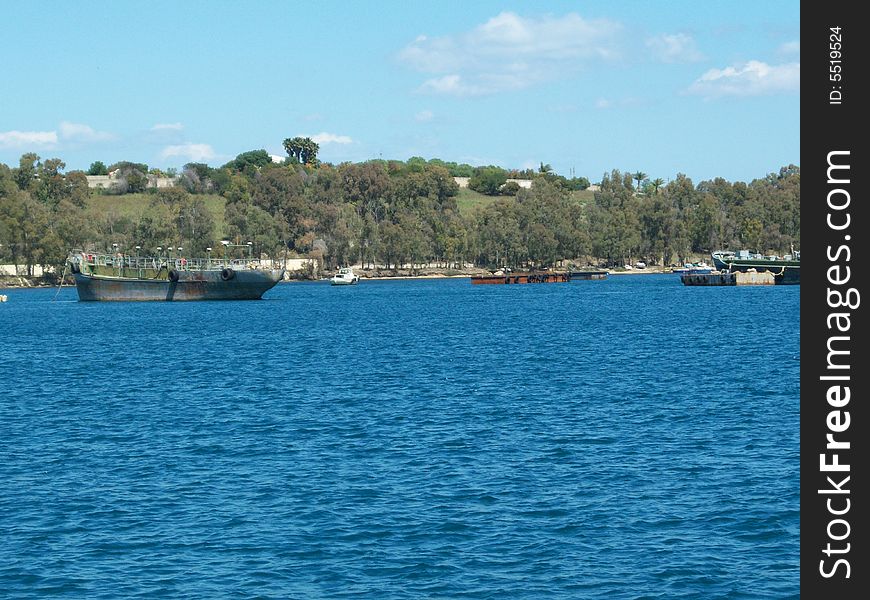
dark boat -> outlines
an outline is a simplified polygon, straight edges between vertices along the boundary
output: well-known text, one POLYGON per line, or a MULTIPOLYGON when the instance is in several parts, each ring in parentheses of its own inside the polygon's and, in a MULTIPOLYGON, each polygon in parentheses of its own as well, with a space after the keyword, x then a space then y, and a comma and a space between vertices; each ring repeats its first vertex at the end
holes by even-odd
POLYGON ((800 284, 800 251, 794 251, 790 254, 782 257, 771 255, 767 256, 751 252, 747 250, 741 250, 737 252, 729 251, 717 251, 712 253, 713 265, 720 271, 735 271, 746 272, 752 270, 759 272, 767 271, 773 273, 776 284, 800 284))
POLYGON ((593 280, 604 279, 608 276, 608 272, 603 270, 582 270, 578 271, 572 271, 570 274, 571 281, 584 280, 593 280))
POLYGON ((104 255, 73 251, 68 258, 68 264, 75 280, 79 301, 175 301, 198 300, 239 300, 258 299, 283 278, 284 270, 267 268, 254 260, 235 259, 231 260, 145 257, 121 255, 104 255))
POLYGON ((525 272, 498 271, 490 275, 476 276, 471 277, 471 284, 516 284, 539 283, 548 283, 569 282, 571 279, 571 274, 566 272, 537 271, 525 272))

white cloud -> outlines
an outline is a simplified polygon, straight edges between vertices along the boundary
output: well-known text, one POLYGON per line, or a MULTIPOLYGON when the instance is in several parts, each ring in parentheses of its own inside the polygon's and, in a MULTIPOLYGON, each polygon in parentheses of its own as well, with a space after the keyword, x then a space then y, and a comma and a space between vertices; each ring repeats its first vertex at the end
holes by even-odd
POLYGON ((415 120, 419 122, 426 122, 431 121, 434 117, 434 113, 430 110, 423 110, 415 114, 415 120))
POLYGON ((796 62, 774 65, 752 60, 746 63, 734 65, 721 69, 711 69, 690 85, 686 92, 708 98, 727 96, 751 96, 798 91, 800 83, 800 63, 796 62))
POLYGON ((777 50, 777 52, 782 55, 800 55, 800 40, 783 43, 777 50))
POLYGON ((646 40, 646 46, 654 58, 662 62, 669 63, 695 62, 703 59, 703 55, 697 48, 695 40, 689 35, 682 33, 675 34, 662 34, 657 36, 651 37, 646 40))
POLYGON ((11 130, 13 131, 0 132, 0 148, 50 148, 56 145, 58 141, 58 137, 56 131, 23 131, 11 130))
POLYGON ((320 145, 333 143, 338 144, 349 144, 353 143, 352 137, 324 132, 322 132, 316 135, 304 136, 302 137, 310 137, 310 139, 320 145))
POLYGON ((0 132, 0 147, 7 148, 40 148, 47 149, 57 147, 60 141, 67 142, 97 142, 113 140, 117 136, 107 132, 97 131, 87 125, 63 121, 55 131, 14 131, 0 132))
POLYGON ((460 96, 481 95, 518 89, 568 76, 594 62, 612 60, 620 55, 619 35, 622 29, 620 24, 604 19, 587 20, 574 13, 559 17, 525 18, 511 12, 503 12, 471 30, 459 34, 441 37, 420 36, 398 53, 399 60, 413 69, 432 76, 418 88, 419 92, 460 96))
POLYGON ((210 145, 205 144, 184 143, 186 144, 171 145, 166 147, 161 151, 160 156, 163 159, 176 158, 185 158, 191 161, 205 161, 214 158, 216 154, 210 145))
POLYGON ((433 78, 425 81, 417 90, 421 92, 429 92, 437 94, 464 95, 475 95, 486 92, 482 87, 467 84, 463 81, 461 76, 457 74, 452 74, 437 78, 433 78))
POLYGON ((596 109, 630 109, 645 105, 646 101, 641 98, 631 96, 615 99, 606 98, 602 97, 597 100, 594 105, 596 109))
POLYGON ((60 137, 66 141, 83 142, 97 142, 115 139, 114 135, 108 132, 97 131, 88 125, 68 122, 65 121, 60 124, 59 129, 60 137))
POLYGON ((156 123, 145 133, 143 139, 146 143, 164 147, 183 144, 185 142, 184 127, 182 123, 178 122, 172 123, 156 123))
POLYGON ((151 131, 179 131, 183 129, 183 124, 178 122, 174 123, 158 123, 151 127, 151 131))

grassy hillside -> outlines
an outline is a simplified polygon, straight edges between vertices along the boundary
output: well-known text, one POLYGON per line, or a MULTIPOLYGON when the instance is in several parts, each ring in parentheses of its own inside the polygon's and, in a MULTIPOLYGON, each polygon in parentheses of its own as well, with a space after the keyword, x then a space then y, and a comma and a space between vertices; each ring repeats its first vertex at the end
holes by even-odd
POLYGON ((585 204, 594 200, 594 191, 588 190, 572 191, 571 194, 571 198, 580 204, 585 204))
POLYGON ((500 197, 494 196, 488 196, 467 188, 460 188, 459 192, 456 198, 460 213, 464 215, 469 214, 481 207, 493 202, 500 197))

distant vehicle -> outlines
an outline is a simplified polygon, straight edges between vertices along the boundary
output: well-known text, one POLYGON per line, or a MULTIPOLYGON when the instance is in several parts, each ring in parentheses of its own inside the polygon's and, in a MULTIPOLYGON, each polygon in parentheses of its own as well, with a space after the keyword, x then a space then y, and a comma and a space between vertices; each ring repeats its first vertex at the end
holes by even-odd
POLYGON ((330 279, 331 285, 352 285, 358 283, 360 278, 353 271, 349 266, 344 268, 340 268, 338 273, 330 279))
POLYGON ((634 266, 638 269, 645 269, 646 267, 646 263, 642 261, 637 261, 634 266))

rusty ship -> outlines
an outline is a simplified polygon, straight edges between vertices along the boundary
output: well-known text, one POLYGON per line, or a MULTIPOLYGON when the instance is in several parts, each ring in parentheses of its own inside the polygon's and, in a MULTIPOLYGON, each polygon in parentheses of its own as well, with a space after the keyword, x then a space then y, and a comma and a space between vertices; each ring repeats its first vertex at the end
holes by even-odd
POLYGON ((74 277, 80 301, 180 301, 203 300, 246 300, 259 299, 283 278, 284 270, 271 268, 254 259, 236 259, 188 258, 180 256, 149 257, 120 254, 98 254, 75 250, 67 258, 68 267, 74 277))
POLYGON ((571 273, 567 272, 542 271, 532 272, 512 272, 509 270, 498 270, 489 275, 471 276, 471 284, 516 284, 539 283, 550 283, 569 282, 571 279, 571 273))

